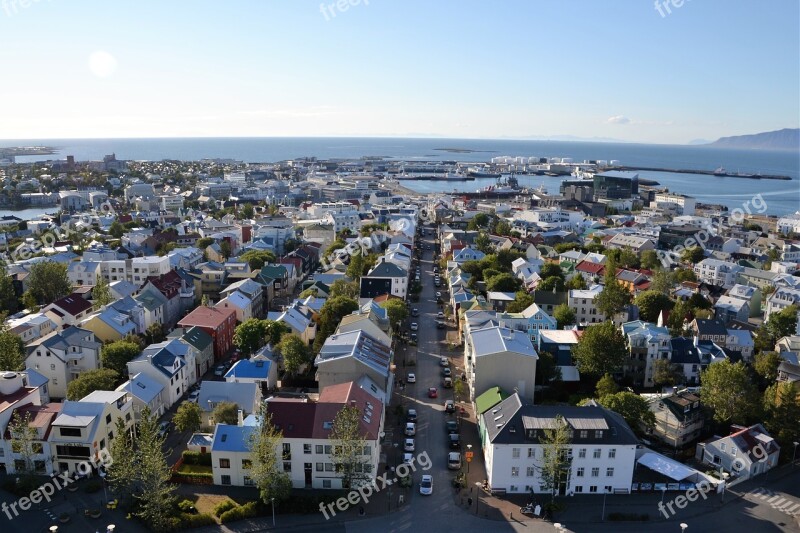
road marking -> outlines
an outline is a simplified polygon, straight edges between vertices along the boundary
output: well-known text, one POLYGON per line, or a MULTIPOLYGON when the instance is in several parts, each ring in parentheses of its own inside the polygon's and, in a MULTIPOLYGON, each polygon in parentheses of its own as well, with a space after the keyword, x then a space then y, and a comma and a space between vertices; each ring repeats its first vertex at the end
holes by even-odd
POLYGON ((800 504, 792 500, 765 488, 760 487, 751 491, 747 494, 757 498, 768 504, 775 509, 791 516, 795 516, 799 510, 800 512, 800 504))

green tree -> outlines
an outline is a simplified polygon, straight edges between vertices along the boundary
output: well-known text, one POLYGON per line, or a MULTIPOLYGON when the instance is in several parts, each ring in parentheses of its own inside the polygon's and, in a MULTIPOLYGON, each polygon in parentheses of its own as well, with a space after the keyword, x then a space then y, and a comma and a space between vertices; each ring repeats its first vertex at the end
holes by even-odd
POLYGON ((114 438, 110 443, 111 464, 107 467, 108 481, 115 493, 119 495, 124 505, 131 505, 134 495, 140 491, 138 477, 139 473, 133 439, 131 433, 127 428, 124 418, 118 418, 115 422, 114 438))
POLYGON ((767 383, 771 383, 776 380, 778 373, 778 367, 781 363, 782 359, 778 353, 773 351, 765 351, 756 354, 753 363, 753 367, 757 374, 767 383))
POLYGON ((703 260, 705 256, 704 251, 701 247, 697 246, 693 246, 684 250, 681 255, 681 259, 686 263, 695 264, 703 260))
POLYGON ((767 322, 767 328, 772 337, 777 340, 785 336, 790 336, 796 334, 798 307, 794 305, 790 305, 780 311, 771 313, 767 322))
POLYGON ((324 256, 330 256, 334 252, 339 249, 344 249, 347 245, 345 241, 338 239, 334 240, 325 251, 324 256))
POLYGON ((550 499, 554 500, 561 484, 568 479, 570 464, 567 453, 570 441, 570 427, 561 415, 556 415, 553 426, 543 431, 543 436, 540 441, 543 449, 543 457, 540 467, 541 486, 552 494, 550 499))
POLYGON ((120 375, 125 375, 127 372, 127 363, 133 360, 141 353, 140 345, 124 339, 104 345, 101 349, 101 358, 104 368, 113 370, 120 375))
POLYGON ((188 431, 195 432, 202 426, 202 411, 197 403, 190 401, 184 401, 179 406, 172 420, 177 430, 181 432, 188 431))
POLYGON ((558 264, 552 263, 545 263, 540 269, 539 276, 544 279, 555 276, 563 279, 564 275, 562 270, 558 264))
POLYGON ((504 220, 499 220, 495 228, 495 234, 502 236, 509 236, 511 233, 511 226, 508 221, 504 220))
POLYGON ((38 442, 38 433, 35 427, 31 426, 32 417, 30 413, 21 414, 18 410, 14 412, 7 429, 11 437, 11 442, 12 452, 19 457, 23 465, 22 469, 17 468, 17 474, 22 474, 29 476, 36 474, 35 456, 43 453, 42 444, 38 442))
POLYGON ((626 248, 621 251, 620 254, 618 263, 622 266, 626 268, 634 269, 638 269, 640 265, 640 260, 638 256, 632 251, 626 248))
POLYGON ((715 420, 721 424, 736 423, 743 424, 750 420, 759 412, 759 400, 756 389, 751 380, 746 366, 740 361, 734 364, 727 360, 711 364, 700 374, 701 388, 700 392, 702 401, 705 406, 713 410, 715 420))
POLYGON ((504 274, 499 274, 492 277, 487 280, 487 291, 510 292, 514 292, 519 288, 520 280, 511 274, 503 273, 504 274))
POLYGON ((354 281, 358 281, 364 273, 365 265, 365 260, 362 254, 358 253, 351 255, 350 261, 346 270, 347 277, 354 281))
POLYGON ((610 322, 590 326, 586 329, 573 350, 573 355, 581 373, 597 376, 609 372, 616 372, 628 356, 628 352, 624 338, 619 330, 610 322))
POLYGON ((230 258, 232 253, 231 243, 227 240, 223 240, 219 243, 221 254, 226 260, 230 258))
POLYGON ((540 385, 546 385, 562 381, 562 376, 561 369, 558 365, 554 355, 547 351, 542 351, 538 353, 540 359, 537 361, 536 376, 536 382, 540 385))
POLYGON ((15 313, 19 308, 19 302, 14 287, 12 278, 8 275, 4 265, 0 265, 0 309, 10 314, 15 313))
POLYGON ((126 229, 118 220, 114 220, 111 225, 109 229, 109 234, 116 239, 120 239, 124 234, 126 229))
POLYGON ((249 318, 236 327, 234 333, 233 343, 246 354, 250 355, 258 350, 264 345, 266 337, 266 331, 267 325, 265 321, 255 318, 249 318))
POLYGON ((27 280, 30 294, 34 297, 39 304, 47 304, 59 299, 67 295, 72 291, 72 287, 67 275, 67 265, 50 261, 35 263, 31 268, 27 280))
POLYGON ((610 374, 606 373, 597 383, 595 388, 596 394, 598 398, 615 394, 619 391, 619 387, 616 382, 610 374))
POLYGON ((92 291, 93 306, 95 310, 99 310, 109 304, 113 301, 113 297, 111 293, 110 287, 106 279, 102 276, 98 276, 96 284, 93 288, 92 291))
POLYGON ((266 403, 261 403, 257 418, 259 422, 258 427, 250 433, 248 445, 252 462, 250 473, 250 477, 259 489, 261 501, 265 503, 270 502, 273 498, 279 502, 289 497, 292 484, 288 474, 282 469, 283 457, 279 455, 279 447, 283 439, 282 432, 272 423, 271 416, 267 409, 266 403))
POLYGON ((649 322, 656 322, 662 310, 669 310, 673 307, 673 303, 669 297, 660 292, 652 290, 648 290, 639 294, 634 300, 634 304, 638 306, 641 320, 649 322))
POLYGON ((580 274, 576 274, 569 279, 564 285, 566 290, 585 290, 588 288, 587 283, 584 277, 580 274))
POLYGON ((0 370, 7 370, 16 371, 25 369, 25 349, 24 344, 21 338, 10 331, 8 325, 5 321, 5 317, 0 317, 0 347, 0 370))
POLYGON ((390 324, 394 327, 398 324, 403 322, 408 316, 408 308, 402 300, 398 299, 390 299, 381 304, 382 308, 386 309, 390 324))
POLYGON ((266 264, 274 263, 276 259, 275 254, 267 250, 249 250, 239 255, 238 259, 243 262, 247 263, 253 271, 261 270, 266 264))
POLYGON ((145 330, 144 338, 147 345, 162 342, 166 339, 166 334, 164 330, 164 326, 160 323, 153 323, 145 330))
POLYGON ((536 289, 540 291, 545 291, 549 292, 554 290, 557 292, 565 292, 565 285, 562 277, 552 276, 547 278, 542 281, 537 285, 536 289))
POLYGON ((644 250, 641 255, 641 263, 640 261, 641 268, 651 270, 655 270, 660 268, 661 264, 659 260, 657 252, 654 250, 644 250))
POLYGON ((288 334, 283 336, 281 340, 276 347, 277 351, 282 355, 286 371, 291 374, 296 374, 302 366, 311 362, 311 353, 306 343, 299 337, 295 334, 288 334))
POLYGON ((625 306, 631 303, 631 293, 616 280, 616 266, 612 264, 606 267, 606 273, 604 279, 604 288, 597 296, 595 300, 595 304, 598 310, 608 319, 612 319, 615 315, 623 310, 625 306))
POLYGON ((247 203, 242 207, 241 212, 242 218, 246 220, 249 220, 253 218, 255 213, 254 212, 254 208, 252 204, 247 203))
POLYGON ((238 423, 238 413, 239 409, 236 403, 226 401, 218 402, 212 411, 211 417, 214 424, 223 424, 234 425, 238 423))
POLYGON ((266 319, 262 321, 264 324, 266 339, 271 346, 276 346, 284 335, 291 332, 291 328, 283 322, 266 319))
POLYGON ((667 359, 656 359, 653 363, 653 381, 656 387, 671 386, 677 385, 683 381, 684 375, 678 366, 673 364, 667 359))
POLYGON ((347 281, 343 279, 338 279, 331 284, 330 289, 329 298, 344 297, 355 299, 359 298, 360 290, 360 285, 358 281, 347 281))
POLYGON ((509 313, 518 313, 523 311, 529 307, 534 303, 534 297, 523 290, 521 290, 516 292, 515 299, 513 302, 509 303, 505 310, 509 313))
POLYGON ((670 334, 674 337, 683 336, 685 331, 687 322, 692 316, 691 312, 692 312, 691 306, 685 301, 679 300, 675 304, 668 317, 666 326, 670 329, 670 334))
POLYGON ((482 232, 476 237, 475 241, 474 248, 486 254, 492 253, 494 246, 488 234, 484 232, 482 232))
POLYGON ((573 310, 566 303, 562 303, 555 308, 553 312, 553 316, 556 320, 558 329, 564 329, 565 326, 571 325, 576 323, 576 316, 573 310))
POLYGON ((314 347, 316 352, 323 345, 328 336, 334 333, 340 322, 343 317, 355 311, 359 308, 358 304, 354 299, 343 296, 338 296, 327 300, 320 310, 319 327, 315 338, 314 347))
POLYGON ((581 248, 579 244, 575 242, 562 242, 564 243, 559 243, 554 246, 555 251, 560 254, 573 250, 578 250, 581 248))
POLYGON ((33 313, 38 311, 39 307, 38 302, 36 298, 30 291, 26 291, 22 297, 22 303, 24 308, 33 313))
POLYGON ((765 426, 772 436, 778 441, 785 456, 793 459, 795 451, 794 443, 800 441, 800 425, 798 421, 800 417, 800 397, 795 384, 788 382, 773 383, 764 393, 764 402, 766 410, 765 426))
POLYGON ((134 514, 152 529, 156 531, 169 530, 175 500, 175 486, 170 483, 172 473, 162 449, 164 438, 158 436, 158 421, 146 406, 141 412, 135 445, 135 456, 136 478, 138 490, 133 496, 139 501, 134 514))
POLYGON ((713 306, 710 301, 709 301, 699 293, 694 293, 688 300, 689 305, 694 309, 700 309, 707 310, 712 308, 713 306))
POLYGON ((111 369, 102 368, 100 369, 94 369, 81 372, 78 377, 74 379, 68 384, 67 391, 67 400, 79 400, 91 393, 95 391, 113 391, 116 387, 119 377, 119 373, 111 369))
POLYGON ((688 268, 679 268, 674 270, 672 274, 676 283, 681 283, 685 281, 696 282, 697 278, 693 270, 688 268))
POLYGON ((621 415, 632 429, 638 432, 643 428, 652 428, 655 424, 655 417, 653 412, 649 408, 648 402, 642 397, 634 393, 626 391, 623 391, 601 397, 597 402, 605 407, 621 415))
POLYGON ((477 213, 469 222, 467 228, 468 230, 472 231, 487 227, 489 222, 489 216, 485 213, 477 213))
MULTIPOLYGON (((369 456, 364 456, 364 450, 367 443, 361 431, 361 411, 356 407, 345 405, 334 418, 329 438, 332 444, 332 451, 331 458, 336 470, 342 478, 342 486, 347 489, 356 488, 368 481, 371 477, 368 466, 370 462, 369 456)), ((376 449, 373 453, 377 453, 376 449)))
POLYGON ((204 237, 206 238, 200 238, 196 243, 196 247, 200 249, 201 250, 205 250, 208 246, 212 245, 215 241, 213 238, 209 237, 204 237))
POLYGON ((675 285, 674 276, 671 272, 664 270, 659 270, 654 273, 651 280, 650 289, 668 296, 675 285))

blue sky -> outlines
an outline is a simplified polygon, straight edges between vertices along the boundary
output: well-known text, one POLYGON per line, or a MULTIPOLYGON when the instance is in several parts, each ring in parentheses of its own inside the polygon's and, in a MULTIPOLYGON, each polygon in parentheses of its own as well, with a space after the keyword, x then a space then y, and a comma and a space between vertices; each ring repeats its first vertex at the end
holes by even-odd
POLYGON ((0 138, 247 136, 441 136, 471 138, 521 138, 565 135, 612 138, 642 142, 677 143, 793 127, 800 122, 800 9, 798 0, 687 0, 658 0, 670 6, 657 11, 653 0, 521 0, 517 1, 345 0, 341 11, 334 0, 174 1, 0 0, 0 62, 3 82, 0 86, 0 138))

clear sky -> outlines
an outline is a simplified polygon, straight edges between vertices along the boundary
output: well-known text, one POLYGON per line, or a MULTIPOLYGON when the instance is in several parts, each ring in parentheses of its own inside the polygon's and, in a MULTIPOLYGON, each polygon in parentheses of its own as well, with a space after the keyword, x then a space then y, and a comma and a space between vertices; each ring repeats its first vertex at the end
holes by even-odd
POLYGON ((336 0, 229 0, 207 1, 157 0, 0 0, 0 138, 259 136, 441 136, 471 138, 521 138, 566 135, 661 143, 677 143, 793 127, 800 124, 800 1, 789 0, 663 0, 658 10, 652 0, 342 0, 337 8, 336 0))

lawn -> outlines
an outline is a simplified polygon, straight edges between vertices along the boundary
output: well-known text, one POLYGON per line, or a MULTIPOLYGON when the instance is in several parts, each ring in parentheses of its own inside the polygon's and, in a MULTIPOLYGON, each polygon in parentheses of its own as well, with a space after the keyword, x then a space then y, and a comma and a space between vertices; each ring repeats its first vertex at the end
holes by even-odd
POLYGON ((178 474, 212 474, 212 467, 210 466, 187 464, 183 464, 178 470, 178 474))
POLYGON ((195 503, 195 507, 199 513, 207 513, 213 515, 213 511, 216 505, 226 500, 232 500, 241 505, 250 500, 241 500, 226 495, 208 494, 195 494, 196 501, 195 503))

